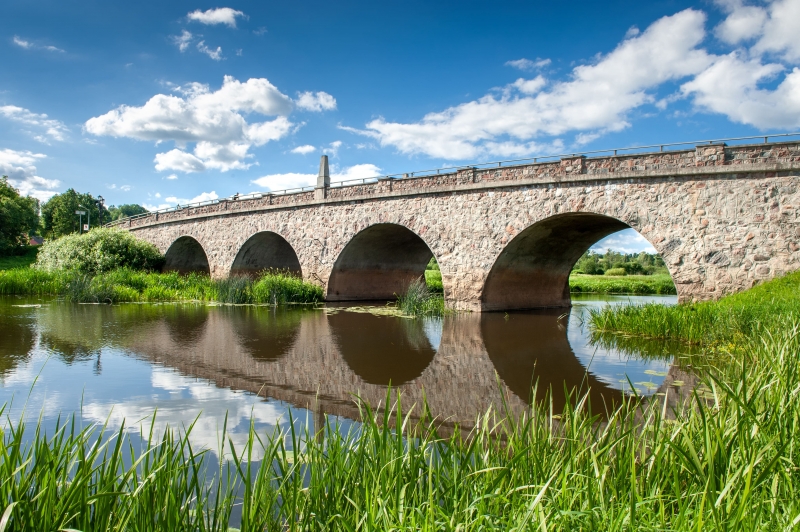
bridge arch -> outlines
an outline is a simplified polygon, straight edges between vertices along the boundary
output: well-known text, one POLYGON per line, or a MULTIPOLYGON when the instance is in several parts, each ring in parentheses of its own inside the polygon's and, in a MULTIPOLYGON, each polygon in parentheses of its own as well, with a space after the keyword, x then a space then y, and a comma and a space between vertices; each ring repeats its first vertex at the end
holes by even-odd
POLYGON ((403 225, 392 223, 377 223, 366 228, 358 233, 347 243, 334 264, 329 278, 326 300, 331 301, 384 300, 394 299, 396 294, 404 293, 412 281, 423 278, 427 264, 434 255, 427 243, 416 233, 403 225))
POLYGON ((163 271, 176 271, 180 273, 198 272, 208 274, 210 274, 210 268, 207 255, 203 247, 198 240, 188 235, 184 235, 176 239, 170 246, 165 254, 165 263, 163 267, 163 271))
POLYGON ((277 233, 270 231, 260 231, 251 236, 240 248, 234 260, 230 271, 230 275, 243 275, 254 276, 259 272, 267 269, 284 270, 302 277, 302 271, 299 259, 294 249, 286 239, 277 233))
POLYGON ((481 309, 485 311, 520 309, 566 307, 570 306, 569 275, 576 262, 591 246, 606 236, 632 227, 626 223, 607 215, 589 212, 570 212, 549 217, 534 223, 522 231, 507 244, 495 261, 485 281, 481 297, 481 309))

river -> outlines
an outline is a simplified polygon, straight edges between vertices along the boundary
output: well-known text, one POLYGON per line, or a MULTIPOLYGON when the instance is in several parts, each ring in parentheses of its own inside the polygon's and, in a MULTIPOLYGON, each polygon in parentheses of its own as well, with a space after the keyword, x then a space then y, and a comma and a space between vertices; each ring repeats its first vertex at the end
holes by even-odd
POLYGON ((218 447, 219 430, 227 416, 227 431, 234 441, 246 439, 251 418, 259 431, 287 427, 290 410, 296 424, 316 426, 329 415, 345 426, 358 417, 356 395, 375 405, 385 403, 387 387, 401 391, 404 410, 414 405, 417 413, 424 400, 444 424, 470 427, 478 415, 490 408, 526 409, 533 399, 532 385, 535 381, 539 401, 551 388, 554 410, 563 408, 566 390, 588 390, 592 403, 598 411, 635 389, 642 396, 658 392, 676 354, 660 345, 640 351, 593 344, 584 318, 591 307, 652 301, 674 304, 676 297, 577 296, 570 309, 478 314, 461 313, 440 318, 411 319, 384 314, 382 307, 328 306, 324 308, 228 306, 187 303, 165 304, 78 305, 51 300, 14 297, 0 297, 0 404, 6 404, 5 419, 41 419, 46 429, 73 413, 84 423, 106 423, 114 430, 125 420, 132 433, 148 428, 156 409, 156 433, 167 427, 186 427, 198 417, 191 440, 212 450, 218 447))

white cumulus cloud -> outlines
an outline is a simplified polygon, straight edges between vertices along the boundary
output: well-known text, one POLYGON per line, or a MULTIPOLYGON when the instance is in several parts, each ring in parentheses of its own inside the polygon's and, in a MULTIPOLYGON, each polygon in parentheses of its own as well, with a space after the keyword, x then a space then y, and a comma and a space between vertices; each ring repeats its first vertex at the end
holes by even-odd
POLYGON ((0 106, 0 115, 8 119, 34 128, 41 133, 32 133, 34 139, 47 144, 49 140, 60 141, 64 141, 68 132, 68 128, 61 121, 49 118, 47 114, 40 114, 34 113, 27 109, 12 105, 0 106))
MULTIPOLYGON (((251 183, 269 191, 277 191, 298 188, 315 185, 317 178, 317 174, 292 173, 285 173, 283 174, 270 174, 251 181, 251 183)), ((381 175, 381 169, 377 166, 373 164, 358 164, 346 168, 339 172, 333 172, 331 175, 331 181, 344 181, 352 179, 360 179, 377 177, 381 175)))
POLYGON ((479 99, 427 115, 416 123, 397 123, 380 118, 370 121, 361 133, 376 139, 383 146, 390 146, 406 154, 419 154, 448 159, 468 159, 485 155, 518 156, 538 151, 543 145, 532 140, 541 135, 555 136, 570 132, 618 131, 629 126, 627 115, 630 111, 655 100, 650 91, 668 81, 677 80, 703 71, 714 60, 706 51, 697 48, 704 38, 705 13, 689 9, 655 22, 643 32, 625 39, 610 53, 601 57, 593 64, 575 67, 567 81, 549 82, 543 78, 518 81, 504 89, 500 95, 489 94, 479 99))
POLYGON ((726 43, 737 44, 748 41, 755 41, 750 50, 754 54, 774 53, 791 62, 800 61, 800 40, 797 36, 800 32, 800 0, 775 0, 762 5, 746 5, 743 1, 730 0, 721 3, 730 13, 715 30, 716 35, 726 43))
POLYGON ((315 151, 316 151, 316 147, 311 145, 303 145, 292 149, 291 152, 297 154, 306 155, 315 151))
POLYGON ((156 170, 163 171, 199 172, 209 168, 223 170, 249 168, 249 148, 282 138, 290 133, 294 125, 287 117, 292 108, 292 101, 265 78, 252 78, 243 83, 230 76, 225 76, 222 87, 214 92, 205 84, 195 83, 174 89, 178 94, 157 94, 140 107, 123 105, 103 115, 89 119, 84 125, 86 132, 99 136, 123 137, 151 141, 175 141, 176 149, 155 155, 156 170), (277 118, 261 122, 249 123, 246 117, 254 113, 277 118), (192 154, 187 149, 187 143, 196 143, 192 154))
POLYGON ((204 192, 194 197, 189 199, 172 196, 165 198, 165 200, 168 204, 183 205, 194 203, 209 201, 214 200, 219 198, 215 191, 210 192, 204 192))
POLYGON ((337 104, 335 98, 330 94, 323 92, 313 92, 308 91, 300 93, 295 102, 298 108, 303 110, 319 112, 325 110, 331 110, 336 109, 337 104))
POLYGON ((172 36, 171 38, 174 44, 179 48, 180 52, 184 52, 188 49, 189 45, 193 39, 193 34, 190 32, 184 29, 180 36, 172 36))
POLYGON ((519 59, 507 61, 505 64, 506 66, 510 66, 519 70, 526 71, 530 71, 547 66, 552 62, 549 58, 544 59, 538 58, 535 61, 524 58, 519 59))
POLYGON ((217 8, 204 11, 196 10, 187 14, 188 20, 202 23, 208 25, 214 25, 223 24, 232 28, 236 28, 236 18, 247 18, 247 16, 241 11, 226 7, 221 8, 217 8))
POLYGON ((53 179, 47 179, 37 175, 36 161, 45 158, 47 155, 25 151, 19 151, 8 149, 0 149, 0 175, 8 176, 10 184, 19 190, 22 195, 34 197, 44 202, 57 193, 57 189, 60 185, 60 181, 53 179))
POLYGON ((200 41, 197 45, 198 51, 207 55, 212 59, 219 62, 222 58, 222 50, 219 46, 215 49, 209 48, 205 43, 205 41, 200 41))

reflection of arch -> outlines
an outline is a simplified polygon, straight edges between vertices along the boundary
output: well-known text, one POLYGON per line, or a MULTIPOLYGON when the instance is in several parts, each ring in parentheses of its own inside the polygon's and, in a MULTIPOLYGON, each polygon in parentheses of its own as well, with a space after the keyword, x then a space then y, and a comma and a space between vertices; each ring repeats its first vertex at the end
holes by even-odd
POLYGON ((620 402, 623 393, 600 381, 587 371, 574 354, 567 338, 566 320, 559 320, 560 310, 539 310, 528 312, 511 314, 508 319, 499 313, 485 313, 481 315, 481 332, 487 352, 498 374, 511 391, 528 403, 532 402, 532 386, 538 381, 537 400, 542 400, 551 388, 554 409, 560 413, 565 403, 564 389, 573 392, 573 400, 577 391, 584 391, 588 388, 592 407, 595 412, 602 412, 604 406, 620 402))
POLYGON ((300 262, 292 246, 281 236, 273 232, 265 231, 254 234, 244 243, 238 252, 231 268, 231 275, 254 275, 261 271, 266 269, 287 270, 302 277, 300 262))
POLYGON ((199 341, 205 329, 208 318, 208 307, 204 305, 186 304, 164 305, 163 319, 168 328, 170 337, 174 344, 179 346, 192 347, 199 341))
POLYGON ((299 332, 301 320, 304 315, 303 311, 257 307, 252 308, 232 307, 227 307, 220 310, 232 325, 237 337, 239 345, 253 358, 264 361, 271 361, 278 360, 288 352, 296 342, 299 332))
POLYGON ((348 312, 340 312, 328 316, 328 322, 342 357, 353 372, 366 382, 370 384, 398 386, 419 377, 432 361, 436 353, 425 332, 423 320, 410 320, 392 317, 380 317, 362 313, 348 312))
POLYGON ((210 270, 209 263, 205 252, 201 244, 195 239, 189 236, 182 236, 173 242, 165 254, 165 263, 162 271, 177 271, 181 273, 198 272, 209 274, 210 270))
POLYGON ((498 256, 486 280, 482 296, 482 310, 498 310, 570 306, 569 275, 572 267, 589 247, 606 236, 630 227, 615 218, 593 213, 569 213, 552 216, 536 223, 519 233, 498 256))
POLYGON ((421 278, 424 274, 426 266, 433 254, 425 242, 415 233, 403 226, 389 223, 380 223, 369 227, 354 236, 341 252, 334 265, 328 284, 327 300, 332 301, 365 300, 385 300, 394 299, 395 295, 404 293, 413 280, 421 278))

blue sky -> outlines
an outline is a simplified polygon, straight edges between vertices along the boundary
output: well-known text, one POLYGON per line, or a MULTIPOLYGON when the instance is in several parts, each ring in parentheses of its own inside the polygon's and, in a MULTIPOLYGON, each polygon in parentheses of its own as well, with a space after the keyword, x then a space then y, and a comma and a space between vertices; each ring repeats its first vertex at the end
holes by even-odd
MULTIPOLYGON (((312 183, 321 153, 330 155, 334 180, 552 153, 799 130, 800 119, 800 0, 751 1, 487 2, 91 2, 3 0, 0 13, 6 31, 0 41, 0 168, 22 192, 44 199, 69 187, 105 197, 108 204, 139 203, 153 208, 259 190, 278 190, 312 183)), ((613 247, 634 251, 647 245, 629 235, 613 247)))

